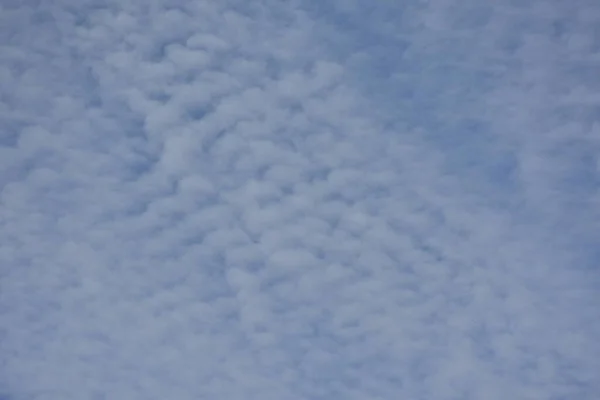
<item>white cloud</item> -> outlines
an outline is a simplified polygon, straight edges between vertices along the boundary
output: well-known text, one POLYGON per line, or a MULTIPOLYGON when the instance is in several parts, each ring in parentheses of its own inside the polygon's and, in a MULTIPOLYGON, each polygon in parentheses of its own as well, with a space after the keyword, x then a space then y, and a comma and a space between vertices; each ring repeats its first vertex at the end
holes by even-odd
POLYGON ((68 3, 2 5, 0 24, 3 37, 0 104, 0 399, 304 399, 366 399, 593 398, 600 390, 594 374, 599 370, 597 274, 599 225, 597 88, 599 8, 590 2, 568 8, 539 0, 510 5, 482 5, 476 2, 369 3, 361 0, 313 4, 269 2, 252 3, 191 1, 73 5, 68 3))

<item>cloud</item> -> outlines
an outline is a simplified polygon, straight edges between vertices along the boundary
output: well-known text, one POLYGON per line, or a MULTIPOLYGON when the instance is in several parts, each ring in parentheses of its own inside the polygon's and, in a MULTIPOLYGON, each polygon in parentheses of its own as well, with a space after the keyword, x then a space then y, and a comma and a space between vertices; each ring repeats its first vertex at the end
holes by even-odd
POLYGON ((444 2, 406 4, 339 1, 314 4, 186 1, 145 3, 135 1, 100 4, 96 2, 2 5, 3 65, 0 69, 0 333, 0 395, 10 399, 194 399, 206 397, 218 399, 385 399, 397 397, 418 399, 593 398, 600 392, 594 372, 600 370, 597 315, 598 159, 597 85, 599 8, 590 2, 563 10, 559 4, 535 1, 514 5, 444 2))

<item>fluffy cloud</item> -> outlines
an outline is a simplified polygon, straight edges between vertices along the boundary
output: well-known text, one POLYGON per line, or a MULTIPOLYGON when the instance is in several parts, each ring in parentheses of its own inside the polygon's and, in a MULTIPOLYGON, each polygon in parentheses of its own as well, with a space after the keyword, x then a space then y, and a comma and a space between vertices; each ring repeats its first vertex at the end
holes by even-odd
POLYGON ((600 390, 594 373, 599 370, 597 240, 600 236, 598 90, 600 9, 592 1, 563 9, 559 3, 539 0, 499 5, 449 1, 372 4, 367 1, 222 3, 190 0, 161 2, 4 3, 0 14, 3 42, 0 72, 0 396, 9 399, 329 399, 415 399, 596 398, 600 390))

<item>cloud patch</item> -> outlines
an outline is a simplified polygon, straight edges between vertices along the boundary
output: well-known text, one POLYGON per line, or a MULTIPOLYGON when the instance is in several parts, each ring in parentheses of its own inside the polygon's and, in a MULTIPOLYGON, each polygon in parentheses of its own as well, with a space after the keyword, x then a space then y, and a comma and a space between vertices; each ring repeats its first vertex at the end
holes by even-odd
POLYGON ((559 4, 535 1, 503 6, 453 2, 374 6, 361 1, 339 1, 315 5, 191 1, 146 3, 134 1, 116 4, 3 4, 0 33, 5 38, 0 73, 0 285, 0 392, 8 399, 242 399, 411 398, 417 399, 592 398, 600 391, 593 372, 600 370, 597 313, 598 168, 595 100, 598 8, 590 3, 563 10, 559 4))

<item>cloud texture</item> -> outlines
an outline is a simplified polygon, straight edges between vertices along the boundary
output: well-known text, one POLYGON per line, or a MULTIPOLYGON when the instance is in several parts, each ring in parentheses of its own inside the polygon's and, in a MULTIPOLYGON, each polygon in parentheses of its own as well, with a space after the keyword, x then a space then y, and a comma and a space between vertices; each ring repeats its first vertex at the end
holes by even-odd
POLYGON ((1 400, 316 399, 596 399, 600 394, 599 246, 600 216, 600 7, 593 1, 443 1, 373 2, 358 0, 305 1, 59 1, 3 1, 0 11, 0 394, 1 400))

